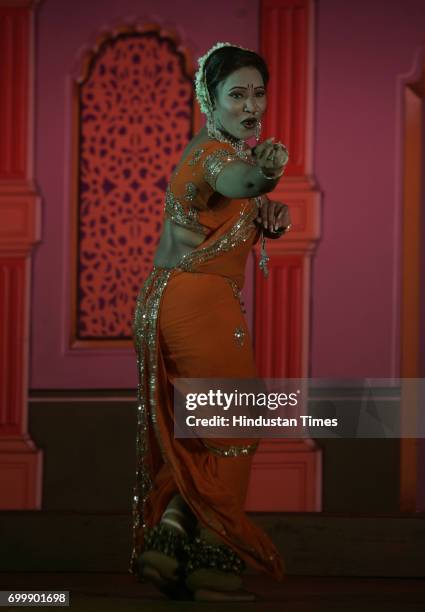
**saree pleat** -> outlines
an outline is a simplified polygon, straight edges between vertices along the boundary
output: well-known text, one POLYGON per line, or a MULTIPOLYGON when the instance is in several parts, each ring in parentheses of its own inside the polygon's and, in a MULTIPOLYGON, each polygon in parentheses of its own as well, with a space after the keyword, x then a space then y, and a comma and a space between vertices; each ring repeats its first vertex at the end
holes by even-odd
MULTIPOLYGON (((246 260, 253 244, 258 240, 258 233, 253 222, 258 212, 257 203, 252 199, 232 202, 226 215, 201 245, 181 258, 178 265, 172 268, 154 267, 138 295, 133 326, 139 379, 137 394, 137 463, 133 502, 133 548, 129 571, 136 573, 138 556, 143 549, 144 528, 156 526, 173 494, 180 493, 200 523, 212 531, 252 567, 281 579, 284 574, 283 561, 269 537, 246 516, 244 508, 252 460, 259 441, 255 439, 224 439, 174 438, 173 380, 177 378, 258 378, 250 336, 245 319, 240 292, 243 286, 246 260)), ((202 223, 203 215, 198 215, 195 222, 202 223)))

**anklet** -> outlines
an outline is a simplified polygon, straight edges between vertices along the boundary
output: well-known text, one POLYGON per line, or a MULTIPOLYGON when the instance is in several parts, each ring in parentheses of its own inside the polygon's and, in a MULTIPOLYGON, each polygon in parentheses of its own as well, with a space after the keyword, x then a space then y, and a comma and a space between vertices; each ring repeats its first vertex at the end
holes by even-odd
POLYGON ((164 517, 165 515, 169 513, 173 513, 177 514, 182 517, 185 518, 185 514, 181 511, 177 509, 169 508, 167 508, 164 512, 162 516, 164 517))
POLYGON ((179 530, 182 534, 187 535, 187 533, 185 529, 176 521, 170 518, 164 518, 164 517, 160 520, 161 524, 166 524, 171 526, 179 530))
POLYGON ((246 567, 245 563, 231 548, 224 544, 209 544, 197 536, 192 542, 187 542, 185 549, 188 559, 187 558, 186 569, 187 573, 191 573, 197 569, 204 568, 215 569, 226 572, 238 574, 242 573, 246 567))
POLYGON ((172 557, 180 556, 184 546, 188 541, 188 536, 169 527, 166 524, 160 523, 153 528, 147 528, 145 532, 144 551, 153 550, 172 557))

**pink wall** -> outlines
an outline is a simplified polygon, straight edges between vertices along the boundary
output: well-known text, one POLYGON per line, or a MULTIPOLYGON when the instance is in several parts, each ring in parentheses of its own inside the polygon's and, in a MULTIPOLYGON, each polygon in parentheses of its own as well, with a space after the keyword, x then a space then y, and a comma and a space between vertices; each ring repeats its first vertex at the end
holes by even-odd
POLYGON ((323 194, 323 235, 314 263, 313 293, 311 377, 383 377, 399 375, 399 330, 400 188, 401 152, 399 146, 400 115, 398 78, 411 70, 415 54, 421 42, 425 42, 425 13, 423 0, 396 0, 381 2, 342 2, 338 0, 323 0, 318 3, 317 18, 317 69, 315 123, 315 173, 323 194))
MULTIPOLYGON (((316 59, 314 159, 316 177, 323 196, 323 236, 313 263, 311 377, 397 376, 399 359, 398 319, 399 315, 399 279, 400 153, 398 146, 400 119, 398 77, 411 70, 416 50, 425 35, 425 13, 422 0, 350 3, 339 0, 322 0, 316 4, 316 59)), ((99 33, 123 22, 126 17, 137 17, 141 23, 154 21, 179 32, 183 45, 189 46, 196 58, 218 40, 235 42, 254 49, 258 48, 258 2, 250 0, 216 0, 212 11, 205 12, 204 4, 190 0, 175 2, 167 1, 103 0, 91 1, 45 0, 38 9, 36 75, 36 177, 43 199, 43 236, 34 258, 31 341, 31 388, 130 388, 136 385, 135 356, 133 350, 100 351, 69 351, 69 279, 70 178, 69 173, 70 77, 78 67, 83 45, 91 45, 99 33)), ((246 296, 251 295, 248 280, 246 296)))

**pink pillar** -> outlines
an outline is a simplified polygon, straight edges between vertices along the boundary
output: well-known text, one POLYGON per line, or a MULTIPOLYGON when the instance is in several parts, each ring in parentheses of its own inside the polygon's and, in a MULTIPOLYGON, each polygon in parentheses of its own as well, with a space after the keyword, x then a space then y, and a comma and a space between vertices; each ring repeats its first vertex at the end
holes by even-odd
POLYGON ((28 0, 0 0, 0 287, 0 509, 41 509, 42 453, 30 438, 27 431, 28 411, 29 319, 30 299, 31 255, 35 244, 40 240, 40 200, 33 181, 33 104, 34 6, 38 3, 28 0))

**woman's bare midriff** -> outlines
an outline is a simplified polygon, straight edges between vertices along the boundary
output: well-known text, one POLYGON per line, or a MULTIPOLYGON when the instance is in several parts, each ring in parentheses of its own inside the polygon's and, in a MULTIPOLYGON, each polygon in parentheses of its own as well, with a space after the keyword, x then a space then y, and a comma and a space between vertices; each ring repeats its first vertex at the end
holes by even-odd
POLYGON ((202 235, 177 225, 170 218, 165 218, 159 243, 154 258, 154 265, 160 267, 166 267, 171 268, 176 266, 184 254, 192 251, 203 242, 205 241, 205 236, 202 235))
MULTIPOLYGON (((198 246, 205 241, 205 236, 176 224, 170 219, 165 217, 159 243, 154 258, 154 265, 160 267, 167 267, 171 268, 177 265, 183 255, 194 250, 198 246)), ((202 128, 198 134, 193 138, 184 151, 181 159, 179 165, 181 165, 193 148, 198 146, 208 139, 208 135, 206 129, 202 128)))

